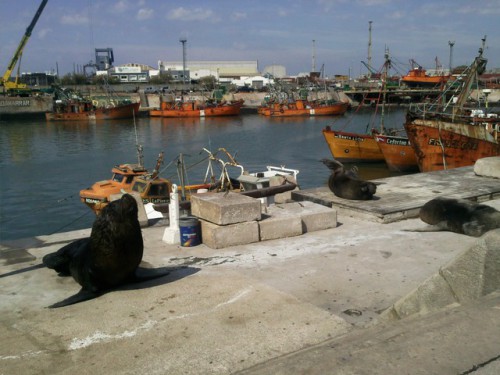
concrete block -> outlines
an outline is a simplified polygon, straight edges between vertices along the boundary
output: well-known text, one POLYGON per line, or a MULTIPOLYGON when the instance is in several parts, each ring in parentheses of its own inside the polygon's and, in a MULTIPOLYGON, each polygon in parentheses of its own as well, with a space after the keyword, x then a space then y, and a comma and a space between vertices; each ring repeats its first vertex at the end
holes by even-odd
POLYGON ((442 275, 451 287, 459 302, 464 303, 472 301, 492 292, 500 289, 500 229, 496 229, 488 232, 476 241, 473 247, 462 254, 455 260, 440 271, 442 275))
POLYGON ((261 203, 259 200, 236 193, 230 192, 228 193, 213 193, 193 194, 191 197, 191 211, 192 215, 209 222, 219 225, 227 225, 236 223, 253 221, 261 219, 261 203))
POLYGON ((262 241, 274 239, 291 237, 300 235, 303 233, 302 226, 302 222, 300 216, 293 216, 289 215, 285 212, 282 214, 277 214, 278 210, 276 208, 267 211, 269 215, 265 215, 261 221, 259 221, 259 228, 260 240, 262 241))
POLYGON ((239 245, 243 245, 259 241, 259 227, 257 221, 253 221, 226 225, 218 225, 201 219, 201 228, 203 243, 207 246, 216 249, 239 245))
POLYGON ((308 201, 303 201, 301 202, 291 203, 287 204, 287 208, 291 214, 299 214, 302 221, 303 231, 304 233, 328 229, 337 227, 337 211, 334 209, 323 205, 308 201))
POLYGON ((474 172, 476 175, 488 177, 500 178, 500 156, 495 156, 493 157, 488 157, 477 160, 474 165, 474 172))
POLYGON ((464 252, 434 275, 425 281, 416 289, 398 301, 389 309, 383 312, 382 316, 389 319, 403 318, 415 314, 424 314, 455 303, 469 303, 493 292, 500 290, 500 229, 495 229, 486 233, 469 249, 464 252))
POLYGON ((421 285, 407 296, 398 301, 393 305, 391 313, 397 315, 397 317, 401 319, 414 314, 424 314, 439 309, 457 302, 452 290, 446 281, 439 274, 435 274, 428 279, 421 285))
MULTIPOLYGON (((289 191, 282 193, 281 193, 274 195, 274 203, 278 204, 281 203, 285 203, 291 201, 292 201, 292 191, 299 190, 297 186, 294 190, 289 191)), ((274 186, 278 186, 282 185, 285 181, 285 177, 281 176, 274 176, 269 179, 269 185, 270 187, 274 186)), ((287 181, 297 184, 296 179, 291 176, 286 177, 287 181)))

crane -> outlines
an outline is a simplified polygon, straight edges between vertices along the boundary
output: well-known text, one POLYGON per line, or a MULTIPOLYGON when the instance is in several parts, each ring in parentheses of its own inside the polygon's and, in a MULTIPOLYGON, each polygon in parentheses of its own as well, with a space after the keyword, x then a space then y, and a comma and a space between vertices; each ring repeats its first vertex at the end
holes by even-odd
POLYGON ((49 0, 42 0, 42 1, 35 15, 22 38, 20 43, 11 60, 7 67, 7 69, 0 80, 0 84, 4 86, 8 94, 18 94, 28 90, 26 84, 19 83, 17 82, 18 76, 14 82, 10 81, 11 74, 15 67, 17 63, 20 59, 24 48, 44 8, 48 1, 49 0))

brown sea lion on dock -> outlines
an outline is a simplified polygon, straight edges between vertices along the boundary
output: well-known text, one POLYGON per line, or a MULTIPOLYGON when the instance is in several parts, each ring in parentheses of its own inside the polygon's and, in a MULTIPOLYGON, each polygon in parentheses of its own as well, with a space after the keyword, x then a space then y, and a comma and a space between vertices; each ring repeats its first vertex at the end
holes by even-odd
POLYGON ((100 295, 111 289, 130 282, 147 280, 167 275, 169 271, 163 270, 147 269, 138 267, 142 260, 144 245, 140 225, 138 219, 138 209, 136 201, 130 194, 124 194, 121 199, 114 201, 107 205, 97 217, 93 225, 90 237, 77 240, 63 247, 55 253, 48 254, 43 257, 43 264, 59 273, 60 276, 72 276, 82 287, 78 293, 48 307, 60 307, 91 299, 100 295))
POLYGON ((430 225, 417 231, 449 231, 475 237, 481 236, 488 231, 493 229, 500 228, 500 211, 490 206, 463 199, 439 197, 431 200, 424 204, 420 211, 419 216, 421 220, 430 225))
POLYGON ((356 172, 352 169, 346 171, 342 163, 334 160, 325 159, 320 160, 332 171, 328 181, 328 185, 331 191, 337 196, 341 198, 353 200, 371 200, 376 191, 376 184, 371 182, 359 179, 356 172))

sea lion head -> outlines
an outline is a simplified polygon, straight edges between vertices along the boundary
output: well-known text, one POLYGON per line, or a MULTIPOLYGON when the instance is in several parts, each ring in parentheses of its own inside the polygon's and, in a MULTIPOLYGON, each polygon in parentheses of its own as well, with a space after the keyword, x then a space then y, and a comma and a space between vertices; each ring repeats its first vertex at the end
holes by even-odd
POLYGON ((121 222, 133 219, 137 219, 138 215, 138 208, 137 203, 134 197, 129 194, 124 194, 120 199, 113 201, 109 204, 103 209, 102 214, 103 214, 114 221, 121 222))

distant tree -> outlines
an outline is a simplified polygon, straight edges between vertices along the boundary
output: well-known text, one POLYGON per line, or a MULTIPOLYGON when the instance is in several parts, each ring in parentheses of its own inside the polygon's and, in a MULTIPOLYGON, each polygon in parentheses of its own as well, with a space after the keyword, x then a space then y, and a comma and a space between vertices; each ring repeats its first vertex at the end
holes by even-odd
POLYGON ((91 83, 95 85, 114 84, 119 84, 120 82, 119 78, 115 76, 101 75, 96 75, 91 78, 91 83))
POLYGON ((87 78, 86 76, 82 74, 73 73, 69 73, 60 78, 60 83, 63 85, 80 85, 87 84, 87 78))
POLYGON ((149 82, 152 84, 164 84, 172 82, 173 78, 170 73, 164 72, 163 72, 158 75, 154 76, 151 77, 149 82))
POLYGON ((206 76, 199 79, 199 84, 204 88, 209 91, 214 90, 216 85, 216 78, 213 76, 206 76))

